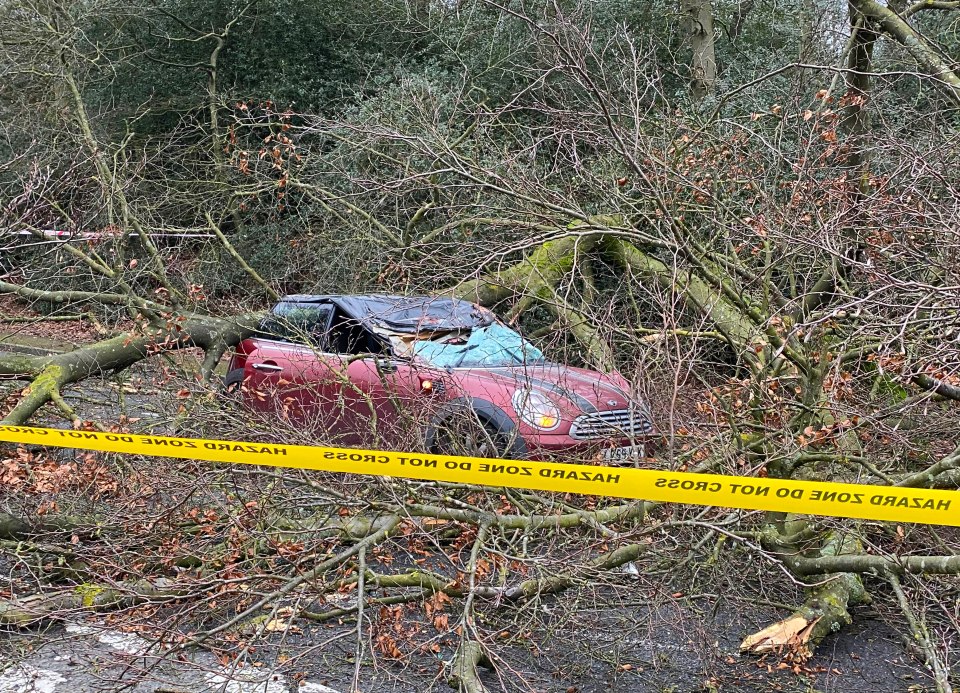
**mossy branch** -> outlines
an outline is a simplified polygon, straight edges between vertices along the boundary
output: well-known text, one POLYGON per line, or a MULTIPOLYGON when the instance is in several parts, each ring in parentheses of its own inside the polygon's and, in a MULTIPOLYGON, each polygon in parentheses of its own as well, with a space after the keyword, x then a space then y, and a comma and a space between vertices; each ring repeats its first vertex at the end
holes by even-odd
POLYGON ((228 253, 240 266, 264 291, 271 300, 275 301, 279 300, 280 296, 278 292, 270 286, 256 270, 250 266, 241 254, 234 247, 221 230, 219 225, 215 222, 210 214, 206 213, 206 219, 210 228, 215 234, 228 253))

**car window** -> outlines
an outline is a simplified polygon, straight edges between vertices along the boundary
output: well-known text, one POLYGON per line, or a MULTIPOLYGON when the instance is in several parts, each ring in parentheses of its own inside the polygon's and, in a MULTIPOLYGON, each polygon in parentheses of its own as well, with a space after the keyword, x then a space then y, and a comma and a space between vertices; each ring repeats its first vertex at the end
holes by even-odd
POLYGON ((345 315, 338 311, 330 328, 328 341, 331 352, 346 355, 381 354, 385 352, 385 345, 368 329, 359 321, 345 315))
POLYGON ((264 338, 309 345, 322 349, 327 349, 327 337, 334 306, 327 304, 283 302, 276 305, 271 314, 260 326, 260 336, 264 338))

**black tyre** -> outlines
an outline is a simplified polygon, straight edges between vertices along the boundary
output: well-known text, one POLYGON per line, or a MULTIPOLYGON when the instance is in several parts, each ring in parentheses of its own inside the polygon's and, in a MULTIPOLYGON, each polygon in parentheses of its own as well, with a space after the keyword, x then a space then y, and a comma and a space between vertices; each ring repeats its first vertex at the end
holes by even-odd
POLYGON ((437 424, 433 436, 432 453, 445 455, 493 458, 505 457, 511 447, 509 439, 492 424, 471 412, 464 412, 464 414, 452 416, 437 424))
POLYGON ((234 369, 225 376, 222 386, 221 393, 224 398, 237 403, 241 402, 241 389, 244 377, 244 369, 234 369))

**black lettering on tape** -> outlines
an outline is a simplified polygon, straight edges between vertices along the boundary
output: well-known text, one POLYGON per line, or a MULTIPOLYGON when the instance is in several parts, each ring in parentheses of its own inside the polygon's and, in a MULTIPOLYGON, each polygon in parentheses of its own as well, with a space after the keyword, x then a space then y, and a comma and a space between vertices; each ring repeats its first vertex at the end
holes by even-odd
POLYGON ((870 505, 892 507, 901 507, 928 510, 936 510, 949 511, 951 500, 943 500, 935 501, 932 499, 924 499, 921 497, 899 497, 895 495, 887 495, 877 494, 870 497, 869 501, 870 505))
POLYGON ((737 484, 731 483, 731 492, 735 494, 755 496, 767 496, 769 493, 769 487, 756 485, 744 484, 737 484))
MULTIPOLYGON (((437 461, 435 460, 419 458, 398 457, 402 466, 407 465, 417 467, 435 468, 437 465, 437 461)), ((382 458, 384 462, 387 462, 388 458, 384 455, 382 458)))
POLYGON ((97 433, 74 431, 58 431, 62 437, 68 437, 77 439, 94 440, 100 439, 97 433))
MULTIPOLYGON (((801 489, 778 488, 776 491, 776 497, 782 498, 801 499, 803 496, 803 490, 801 489)), ((814 491, 811 493, 819 493, 818 491, 814 491)))
POLYGON ((35 435, 48 435, 49 431, 46 429, 35 429, 13 426, 0 426, 0 431, 11 433, 21 433, 35 435))
MULTIPOLYGON (((437 459, 404 456, 412 454, 368 450, 312 448, 315 455, 325 460, 388 465, 395 462, 402 466, 435 468, 441 465, 452 472, 477 472, 511 476, 538 476, 542 478, 606 484, 619 484, 623 475, 631 482, 635 474, 654 487, 679 491, 675 500, 682 502, 707 503, 707 499, 694 501, 690 494, 721 494, 725 492, 744 497, 769 497, 797 500, 806 499, 819 502, 823 514, 829 514, 830 504, 878 506, 877 519, 893 517, 909 521, 932 522, 923 512, 950 513, 952 499, 928 497, 929 492, 919 490, 920 496, 909 496, 910 489, 875 489, 875 493, 854 491, 865 486, 786 482, 781 485, 777 480, 763 480, 719 475, 715 481, 689 474, 677 474, 672 477, 657 477, 655 473, 628 471, 613 474, 610 468, 595 468, 582 465, 549 465, 533 467, 507 460, 465 461, 461 458, 437 459), (913 510, 923 511, 914 515, 913 510)), ((240 453, 263 456, 288 456, 290 448, 298 452, 308 448, 237 441, 209 441, 159 436, 102 433, 64 429, 34 429, 30 427, 0 426, 0 439, 5 435, 15 443, 47 435, 58 446, 123 451, 126 443, 171 450, 156 450, 149 453, 158 456, 190 456, 176 450, 202 448, 206 450, 240 453), (73 441, 96 441, 88 443, 73 441)), ((477 477, 453 473, 445 476, 451 480, 471 480, 477 477)), ((291 461, 289 466, 310 468, 310 464, 291 461)), ((745 507, 771 507, 759 501, 755 506, 744 500, 745 507)), ((956 525, 956 517, 946 515, 943 522, 956 525)), ((593 493, 589 488, 580 488, 580 493, 593 493)), ((632 487, 625 497, 636 497, 632 487)), ((852 512, 836 510, 842 517, 852 512)), ((812 507, 803 506, 804 511, 815 512, 812 507)), ((256 462, 242 457, 235 461, 256 462)), ((206 455, 210 461, 217 456, 206 455)))
MULTIPOLYGON (((131 443, 135 442, 132 436, 124 435, 108 434, 104 437, 109 441, 124 442, 131 443)), ((192 448, 196 446, 191 443, 192 448)))
POLYGON ((477 471, 481 472, 499 474, 505 474, 515 476, 532 476, 531 468, 527 467, 513 465, 482 463, 477 466, 477 471))

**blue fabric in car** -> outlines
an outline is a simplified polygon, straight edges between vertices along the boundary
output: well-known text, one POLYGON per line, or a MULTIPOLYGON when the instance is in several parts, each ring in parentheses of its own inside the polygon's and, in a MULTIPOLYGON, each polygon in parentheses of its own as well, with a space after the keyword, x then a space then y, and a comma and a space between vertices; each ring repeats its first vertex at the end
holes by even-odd
POLYGON ((499 323, 492 324, 472 330, 466 342, 462 344, 455 344, 432 341, 417 341, 413 348, 414 354, 439 367, 479 367, 508 366, 542 361, 544 357, 543 353, 524 339, 515 331, 499 323))

